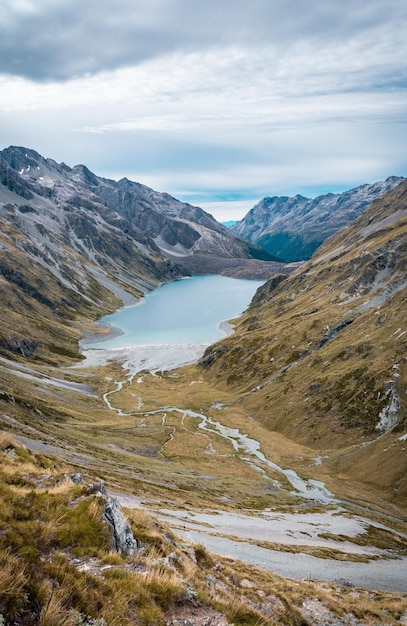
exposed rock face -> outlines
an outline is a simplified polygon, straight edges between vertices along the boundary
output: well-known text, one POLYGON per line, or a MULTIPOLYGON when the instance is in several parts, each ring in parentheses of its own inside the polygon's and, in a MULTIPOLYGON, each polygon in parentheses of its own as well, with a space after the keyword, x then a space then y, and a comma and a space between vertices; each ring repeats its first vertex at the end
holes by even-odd
POLYGON ((299 195, 292 197, 266 197, 256 204, 242 220, 231 227, 233 232, 263 247, 266 251, 284 261, 291 262, 309 259, 323 241, 356 219, 372 202, 397 186, 404 178, 394 176, 373 184, 366 184, 340 194, 325 194, 312 199, 299 195))
POLYGON ((261 271, 266 278, 276 272, 276 263, 266 264, 272 258, 262 249, 232 233, 201 209, 179 201, 167 194, 159 193, 143 185, 124 179, 117 182, 96 176, 83 165, 72 167, 43 157, 33 150, 19 147, 10 147, 0 152, 0 280, 2 284, 3 310, 9 312, 0 326, 0 354, 7 357, 17 354, 35 359, 49 360, 50 353, 77 359, 77 333, 66 332, 67 320, 74 322, 81 316, 92 320, 124 304, 131 304, 161 283, 202 271, 202 263, 194 264, 198 257, 214 261, 203 268, 208 273, 232 273, 237 259, 241 276, 256 277, 259 269, 252 264, 261 264, 261 271), (225 261, 233 261, 231 269, 225 261))
POLYGON ((269 279, 264 285, 259 288, 253 298, 251 303, 251 307, 255 307, 260 305, 265 299, 269 297, 272 292, 287 278, 287 274, 277 274, 273 278, 269 279))
POLYGON ((82 164, 72 168, 43 157, 33 150, 12 146, 0 152, 0 203, 7 199, 10 211, 17 209, 20 214, 32 214, 26 219, 19 218, 20 229, 31 230, 31 236, 46 228, 49 234, 65 235, 65 240, 91 258, 103 264, 116 257, 128 262, 120 256, 123 248, 124 255, 134 253, 141 257, 151 254, 156 255, 155 262, 163 261, 170 255, 187 257, 200 250, 228 257, 269 259, 263 250, 241 239, 219 223, 210 215, 201 209, 179 201, 165 193, 160 193, 125 178, 117 182, 97 176, 82 164))
POLYGON ((394 374, 394 378, 384 387, 383 394, 387 403, 379 415, 379 421, 375 428, 381 432, 386 432, 398 424, 403 406, 399 393, 397 383, 400 376, 399 371, 399 365, 397 364, 393 366, 394 374))
POLYGON ((112 542, 115 550, 120 553, 123 553, 129 556, 135 554, 137 551, 137 543, 133 536, 130 526, 124 517, 118 500, 108 496, 107 497, 104 507, 104 518, 112 529, 112 542))
POLYGON ((103 511, 103 518, 109 526, 111 530, 112 540, 112 546, 118 553, 130 556, 136 553, 138 549, 137 541, 134 539, 132 531, 124 516, 120 505, 118 499, 108 495, 102 480, 99 484, 93 485, 89 488, 88 493, 94 493, 105 500, 103 511))

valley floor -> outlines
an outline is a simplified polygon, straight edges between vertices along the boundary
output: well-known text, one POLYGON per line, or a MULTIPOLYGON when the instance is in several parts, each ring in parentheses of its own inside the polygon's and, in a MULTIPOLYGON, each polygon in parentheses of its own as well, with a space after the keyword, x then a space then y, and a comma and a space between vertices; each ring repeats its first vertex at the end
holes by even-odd
MULTIPOLYGON (((42 381, 49 397, 58 390, 59 400, 70 404, 71 415, 61 424, 47 423, 47 434, 41 419, 27 430, 16 418, 2 416, 4 425, 15 428, 19 441, 31 449, 51 457, 58 457, 87 473, 100 475, 117 494, 125 507, 146 509, 165 522, 185 541, 204 545, 211 552, 236 558, 288 578, 303 580, 340 581, 353 586, 407 593, 407 521, 404 512, 367 492, 359 492, 349 477, 338 479, 325 462, 334 451, 308 449, 265 429, 246 413, 236 397, 209 384, 195 366, 170 369, 191 357, 187 352, 169 353, 166 371, 140 371, 140 362, 126 358, 124 370, 115 363, 101 363, 102 351, 98 351, 99 364, 95 369, 92 358, 65 374, 71 381, 41 375, 40 371, 23 372, 37 384, 42 381), (98 387, 98 395, 89 391, 98 387)), ((162 355, 156 360, 163 364, 162 355)))

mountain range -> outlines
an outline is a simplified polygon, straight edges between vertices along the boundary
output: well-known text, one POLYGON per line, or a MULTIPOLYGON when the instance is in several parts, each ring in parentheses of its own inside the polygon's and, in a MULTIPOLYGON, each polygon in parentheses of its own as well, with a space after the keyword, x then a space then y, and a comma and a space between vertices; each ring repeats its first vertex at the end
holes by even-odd
POLYGON ((383 181, 363 185, 339 194, 329 193, 312 199, 299 195, 293 197, 283 196, 265 197, 254 206, 243 219, 230 227, 233 232, 255 243, 271 254, 286 262, 308 260, 323 241, 355 220, 372 202, 397 186, 404 178, 392 176, 383 181))
POLYGON ((264 250, 232 233, 201 209, 179 201, 167 194, 157 192, 143 185, 124 179, 117 182, 96 176, 83 164, 72 167, 43 157, 34 150, 12 146, 0 152, 0 273, 3 283, 3 310, 7 311, 0 335, 0 353, 33 354, 49 360, 52 351, 78 354, 63 321, 82 314, 94 316, 132 302, 162 282, 193 273, 220 273, 266 278, 279 268, 283 271, 291 271, 278 263, 264 250), (42 318, 41 328, 30 328, 34 312, 42 318))
POLYGON ((57 626, 213 624, 350 625, 407 623, 407 599, 402 571, 407 556, 407 327, 407 180, 394 178, 338 196, 331 194, 313 211, 303 198, 303 213, 281 201, 282 224, 303 222, 302 247, 324 241, 308 261, 286 264, 220 224, 204 211, 127 179, 115 181, 96 176, 82 164, 71 168, 23 147, 10 147, 0 152, 0 275, 2 300, 0 338, 0 624, 57 626), (233 323, 235 332, 208 348, 199 363, 173 371, 132 372, 128 361, 109 360, 91 365, 80 353, 79 340, 104 330, 94 322, 106 313, 136 301, 163 282, 201 272, 264 279, 246 312, 233 323), (385 563, 396 575, 369 590, 353 587, 352 574, 385 563), (293 556, 293 579, 275 575, 275 563, 288 561, 293 556), (223 556, 234 545, 243 561, 210 554, 202 537, 223 556), (112 513, 132 553, 118 547, 112 513), (295 576, 297 563, 309 564, 306 581, 295 576), (255 568, 250 556, 267 554, 255 568), (333 580, 331 567, 347 576, 333 580), (311 573, 314 566, 325 572, 321 579, 311 573), (116 494, 128 508, 123 516, 116 494))
MULTIPOLYGON (((340 214, 345 222, 361 211, 362 204, 380 195, 356 220, 326 241, 306 264, 289 266, 273 261, 258 247, 231 233, 204 211, 126 179, 117 182, 96 176, 82 164, 71 168, 24 148, 12 147, 0 152, 0 271, 2 283, 2 323, 0 333, 0 357, 35 362, 56 367, 79 360, 78 340, 90 330, 92 321, 123 304, 130 304, 162 282, 200 271, 233 273, 241 271, 269 278, 239 322, 233 335, 209 349, 201 363, 207 377, 234 390, 264 425, 309 446, 322 441, 336 448, 390 432, 402 431, 406 422, 406 404, 403 386, 407 386, 405 321, 406 275, 406 180, 392 177, 383 183, 366 185, 341 196, 328 195, 306 206, 304 231, 320 212, 335 204, 336 225, 340 214), (357 204, 352 214, 352 197, 357 204)), ((280 208, 284 219, 288 219, 288 199, 280 208)), ((320 240, 329 231, 322 219, 320 240)), ((247 217, 253 219, 257 211, 252 210, 247 217)))
MULTIPOLYGON (((260 248, 235 235, 202 210, 124 178, 117 182, 96 176, 83 165, 67 167, 26 148, 10 147, 0 152, 0 271, 2 282, 3 311, 0 338, 0 354, 7 358, 27 358, 57 366, 79 359, 78 342, 95 318, 123 304, 132 303, 159 283, 200 271, 248 274, 269 278, 238 325, 235 334, 209 349, 204 361, 209 374, 247 393, 268 426, 308 443, 328 435, 325 430, 329 423, 329 439, 341 443, 369 436, 403 424, 404 395, 398 387, 403 379, 404 361, 396 358, 405 345, 403 296, 406 284, 405 199, 407 180, 393 177, 375 185, 364 185, 340 196, 327 195, 313 201, 303 200, 304 232, 316 230, 316 217, 323 210, 333 217, 328 226, 322 219, 320 240, 336 225, 362 212, 362 206, 375 197, 380 197, 345 229, 322 245, 307 264, 289 266, 271 260, 260 248), (293 416, 279 396, 285 384, 300 391, 293 416), (267 408, 271 401, 277 408, 270 417, 267 408), (307 418, 298 419, 299 406, 306 402, 300 413, 307 418), (330 353, 339 344, 338 355, 330 353)), ((298 202, 271 198, 271 203, 286 223, 298 202)), ((260 211, 268 214, 263 200, 245 218, 249 224, 260 211)), ((296 212, 297 225, 302 212, 296 212)))

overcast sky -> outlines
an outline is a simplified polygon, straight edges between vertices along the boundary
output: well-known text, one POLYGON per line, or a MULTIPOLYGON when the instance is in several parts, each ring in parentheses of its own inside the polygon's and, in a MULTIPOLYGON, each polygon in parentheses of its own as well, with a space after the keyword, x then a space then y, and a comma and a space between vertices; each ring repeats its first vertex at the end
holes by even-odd
POLYGON ((0 148, 20 144, 71 166, 83 162, 96 174, 117 179, 124 176, 206 208, 219 219, 242 216, 265 195, 293 195, 299 192, 312 197, 327 191, 340 191, 395 175, 407 175, 407 0, 91 0, 2 0, 0 10, 0 148), (231 211, 219 211, 227 200, 231 211))

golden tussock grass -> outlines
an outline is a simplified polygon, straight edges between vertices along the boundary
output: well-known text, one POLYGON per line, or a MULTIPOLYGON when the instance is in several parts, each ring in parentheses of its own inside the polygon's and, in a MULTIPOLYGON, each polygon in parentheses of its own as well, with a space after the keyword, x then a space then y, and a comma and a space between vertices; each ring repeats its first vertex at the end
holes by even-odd
POLYGON ((70 594, 59 589, 52 589, 47 600, 43 606, 40 613, 38 622, 40 626, 76 626, 77 622, 74 615, 69 609, 70 599, 70 594))
POLYGON ((10 549, 5 549, 0 555, 0 597, 5 606, 7 611, 12 615, 17 614, 19 606, 22 604, 23 591, 28 578, 25 564, 19 559, 13 555, 10 549))
MULTIPOLYGON (((368 615, 371 623, 379 624, 386 611, 389 622, 402 614, 407 604, 389 594, 377 594, 372 606, 370 592, 340 591, 320 590, 317 584, 295 583, 240 563, 214 557, 202 546, 189 547, 180 544, 164 524, 159 523, 143 509, 128 510, 128 514, 134 534, 143 545, 138 554, 130 558, 112 553, 106 527, 101 520, 101 502, 99 498, 86 495, 84 487, 74 485, 60 492, 37 490, 21 493, 12 485, 5 484, 0 492, 0 500, 13 496, 8 512, 0 509, 0 613, 24 626, 29 626, 23 615, 32 615, 30 625, 55 626, 85 624, 89 614, 89 623, 128 626, 136 622, 143 626, 165 624, 165 612, 174 604, 180 606, 192 596, 204 604, 217 608, 235 624, 272 624, 261 605, 262 598, 256 591, 263 590, 278 613, 281 624, 299 623, 299 610, 304 594, 317 597, 340 616, 340 600, 346 611, 355 613, 357 603, 362 620, 368 615), (74 562, 90 566, 89 572, 79 572, 74 562), (252 582, 249 587, 242 585, 243 577, 252 582)), ((8 459, 0 456, 0 468, 8 459)), ((33 464, 37 458, 32 454, 33 464)))

